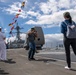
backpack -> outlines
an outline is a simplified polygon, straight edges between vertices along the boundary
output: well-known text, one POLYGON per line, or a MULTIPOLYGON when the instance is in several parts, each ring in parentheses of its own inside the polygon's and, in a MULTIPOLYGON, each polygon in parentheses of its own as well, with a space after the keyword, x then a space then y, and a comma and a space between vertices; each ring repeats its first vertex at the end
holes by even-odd
POLYGON ((66 36, 68 38, 72 38, 70 39, 75 38, 76 38, 76 24, 75 26, 73 22, 72 21, 72 25, 70 25, 65 22, 63 22, 67 25, 67 29, 66 36))

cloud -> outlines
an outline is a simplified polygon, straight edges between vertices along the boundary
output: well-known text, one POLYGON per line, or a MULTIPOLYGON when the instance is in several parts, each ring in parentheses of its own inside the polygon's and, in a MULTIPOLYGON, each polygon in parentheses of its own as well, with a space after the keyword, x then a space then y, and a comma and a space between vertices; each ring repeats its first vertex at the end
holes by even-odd
POLYGON ((41 11, 45 14, 48 14, 52 12, 57 11, 57 2, 55 1, 51 1, 53 2, 48 1, 47 3, 42 2, 40 3, 40 7, 41 11))
POLYGON ((45 24, 47 28, 48 27, 59 26, 60 23, 63 19, 63 14, 61 14, 65 11, 59 11, 61 12, 57 12, 49 15, 40 15, 38 16, 36 21, 34 20, 30 20, 25 23, 28 24, 32 24, 44 26, 45 24))
MULTIPOLYGON (((38 25, 45 28, 49 28, 57 26, 60 26, 61 21, 63 21, 64 20, 63 15, 63 14, 65 11, 69 11, 71 14, 74 21, 76 21, 76 16, 75 18, 76 10, 76 0, 48 0, 45 2, 41 2, 43 1, 39 2, 35 1, 35 3, 33 2, 35 4, 33 4, 30 2, 31 0, 28 1, 28 0, 27 1, 27 5, 24 11, 23 9, 21 14, 20 12, 21 15, 19 16, 24 19, 26 19, 24 18, 28 19, 26 22, 26 24, 31 25, 38 25)), ((13 15, 11 14, 16 15, 14 14, 18 13, 18 9, 20 9, 21 3, 22 2, 16 2, 11 5, 9 5, 9 8, 5 9, 7 8, 3 9, 8 12, 6 13, 13 15)))
POLYGON ((76 1, 76 0, 49 0, 45 3, 46 2, 41 2, 39 6, 40 6, 41 11, 45 14, 47 14, 61 11, 62 10, 75 9, 76 1))
POLYGON ((13 42, 16 38, 16 36, 8 38, 7 37, 5 41, 7 42, 5 43, 9 42, 13 42))
POLYGON ((3 18, 1 16, 0 19, 0 27, 2 27, 3 29, 4 25, 3 18))
MULTIPOLYGON (((68 0, 50 0, 46 2, 41 2, 39 5, 40 10, 38 11, 40 11, 44 14, 39 13, 41 12, 38 13, 38 12, 34 12, 34 14, 38 14, 37 13, 40 15, 38 16, 36 16, 36 20, 34 20, 32 19, 27 21, 26 24, 30 25, 28 24, 35 25, 41 25, 42 27, 49 28, 56 26, 60 26, 60 23, 64 20, 63 15, 63 14, 65 11, 69 11, 71 14, 74 21, 76 20, 75 14, 76 12, 76 0, 70 0, 72 1, 68 0)), ((31 12, 33 12, 32 10, 31 12)), ((33 18, 33 15, 32 16, 33 18)))
POLYGON ((27 15, 34 16, 36 17, 40 15, 38 12, 30 11, 29 12, 28 10, 27 15))
POLYGON ((21 4, 21 2, 16 2, 14 3, 8 6, 10 7, 6 9, 7 8, 2 9, 8 13, 6 14, 15 15, 18 13, 20 14, 19 17, 24 18, 26 18, 26 14, 24 10, 21 9, 21 4), (21 12, 18 11, 20 8, 21 10, 21 12))
POLYGON ((52 42, 61 41, 63 38, 62 34, 45 34, 45 42, 52 42))
POLYGON ((46 34, 45 37, 45 43, 43 47, 55 48, 60 45, 63 45, 63 35, 61 34, 46 34))
POLYGON ((46 29, 48 26, 48 28, 56 26, 60 26, 60 23, 64 20, 63 15, 63 13, 67 11, 70 12, 72 17, 74 21, 76 21, 76 17, 75 16, 76 10, 74 9, 71 9, 67 10, 56 12, 52 14, 48 15, 42 15, 38 16, 36 21, 34 20, 30 20, 25 23, 28 24, 39 25, 43 27, 44 27, 45 24, 46 29))
POLYGON ((59 26, 62 20, 63 21, 64 20, 63 17, 63 13, 67 11, 69 11, 71 14, 74 21, 76 20, 76 17, 74 16, 76 12, 76 8, 75 10, 76 6, 75 7, 76 2, 74 3, 72 2, 71 4, 69 0, 68 1, 64 0, 59 0, 59 2, 53 2, 57 0, 55 0, 53 1, 49 0, 49 2, 45 3, 40 3, 40 9, 43 13, 44 14, 36 17, 37 20, 36 21, 34 20, 30 20, 25 23, 29 24, 33 24, 38 25, 40 24, 43 28, 45 24, 47 28, 48 27, 49 28, 55 26, 59 26), (65 2, 65 4, 62 3, 65 2), (74 5, 73 6, 73 4, 74 4, 74 5), (66 7, 66 5, 67 5, 67 6, 66 7), (63 10, 64 9, 66 10, 63 10))
MULTIPOLYGON (((52 42, 61 41, 63 38, 62 34, 46 34, 44 35, 46 44, 48 42, 52 42)), ((26 34, 21 34, 20 36, 22 40, 25 40, 26 36, 26 34)), ((16 36, 12 37, 10 37, 9 40, 14 41, 16 38, 16 36)))
MULTIPOLYGON (((47 48, 48 46, 49 48, 52 43, 52 47, 56 47, 58 43, 61 44, 63 44, 63 40, 62 42, 63 38, 62 34, 46 34, 44 35, 45 39, 45 43, 44 47, 46 47, 47 44, 47 48)), ((6 39, 6 42, 8 40, 10 42, 11 41, 12 43, 15 39, 16 41, 16 36, 14 37, 10 37, 9 39, 6 39)), ((20 36, 22 40, 25 40, 26 36, 26 34, 21 34, 20 36)))
MULTIPOLYGON (((11 41, 12 43, 15 39, 16 41, 16 36, 11 37, 13 36, 10 37, 6 39, 6 43, 7 41, 10 42, 11 41)), ((20 38, 23 40, 25 40, 26 34, 20 34, 20 38)), ((6 30, 6 29, 5 28, 5 30, 6 30)))
POLYGON ((7 28, 4 28, 4 32, 7 33, 8 32, 7 28))
POLYGON ((0 2, 7 2, 9 0, 0 0, 0 2))
POLYGON ((26 36, 26 34, 21 34, 20 36, 22 40, 25 40, 26 36))

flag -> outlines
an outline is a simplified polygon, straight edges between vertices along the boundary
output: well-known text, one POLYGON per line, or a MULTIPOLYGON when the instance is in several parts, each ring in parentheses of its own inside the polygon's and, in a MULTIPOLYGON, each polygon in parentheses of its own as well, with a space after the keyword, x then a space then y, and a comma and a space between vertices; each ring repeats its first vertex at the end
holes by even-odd
POLYGON ((15 22, 16 24, 17 20, 15 20, 15 22))
MULTIPOLYGON (((9 34, 12 34, 12 31, 14 28, 15 27, 11 25, 15 24, 17 22, 17 18, 18 18, 20 14, 18 14, 22 11, 21 8, 25 8, 24 7, 25 5, 25 1, 21 3, 21 7, 18 11, 19 13, 16 14, 14 18, 13 17, 14 22, 13 22, 8 25, 13 27, 11 27, 11 32, 10 30, 9 34)), ((12 36, 13 36, 14 35, 12 35, 12 36)))
POLYGON ((9 34, 12 34, 12 31, 10 31, 9 34))
POLYGON ((11 31, 8 33, 12 35, 13 38, 13 36, 12 31, 11 31))
POLYGON ((14 18, 13 17, 13 21, 16 17, 17 19, 20 14, 16 14, 14 18))
POLYGON ((25 2, 22 2, 21 8, 24 8, 25 4, 25 2))
POLYGON ((10 23, 9 26, 12 26, 12 23, 10 23))
POLYGON ((21 9, 19 9, 18 12, 21 12, 21 9))
POLYGON ((16 14, 15 18, 16 17, 17 19, 20 14, 16 14))
POLYGON ((17 20, 15 20, 15 21, 9 24, 9 26, 11 26, 17 22, 17 20))
POLYGON ((12 26, 11 30, 15 29, 14 28, 14 26, 12 26))

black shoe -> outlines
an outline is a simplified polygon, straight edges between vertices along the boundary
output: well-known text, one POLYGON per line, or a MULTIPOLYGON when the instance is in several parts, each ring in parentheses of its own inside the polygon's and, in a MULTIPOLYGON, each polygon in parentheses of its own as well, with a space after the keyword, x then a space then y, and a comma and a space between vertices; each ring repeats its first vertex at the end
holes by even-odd
POLYGON ((0 60, 2 62, 6 62, 8 60, 0 60))
POLYGON ((37 60, 35 58, 31 58, 31 60, 37 60))
POLYGON ((35 58, 28 58, 29 61, 36 60, 35 58))
POLYGON ((29 58, 27 59, 30 61, 33 59, 29 58))

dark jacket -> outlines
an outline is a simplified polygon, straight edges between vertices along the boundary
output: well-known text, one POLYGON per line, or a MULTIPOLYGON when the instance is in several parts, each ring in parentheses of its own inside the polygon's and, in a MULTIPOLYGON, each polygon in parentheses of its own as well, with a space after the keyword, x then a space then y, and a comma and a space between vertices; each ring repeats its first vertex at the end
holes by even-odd
MULTIPOLYGON (((63 22, 65 22, 70 25, 73 25, 68 21, 70 20, 64 20, 61 24, 61 34, 62 32, 65 36, 67 31, 67 25, 63 22)), ((71 22, 75 25, 76 25, 74 21, 71 22)))

